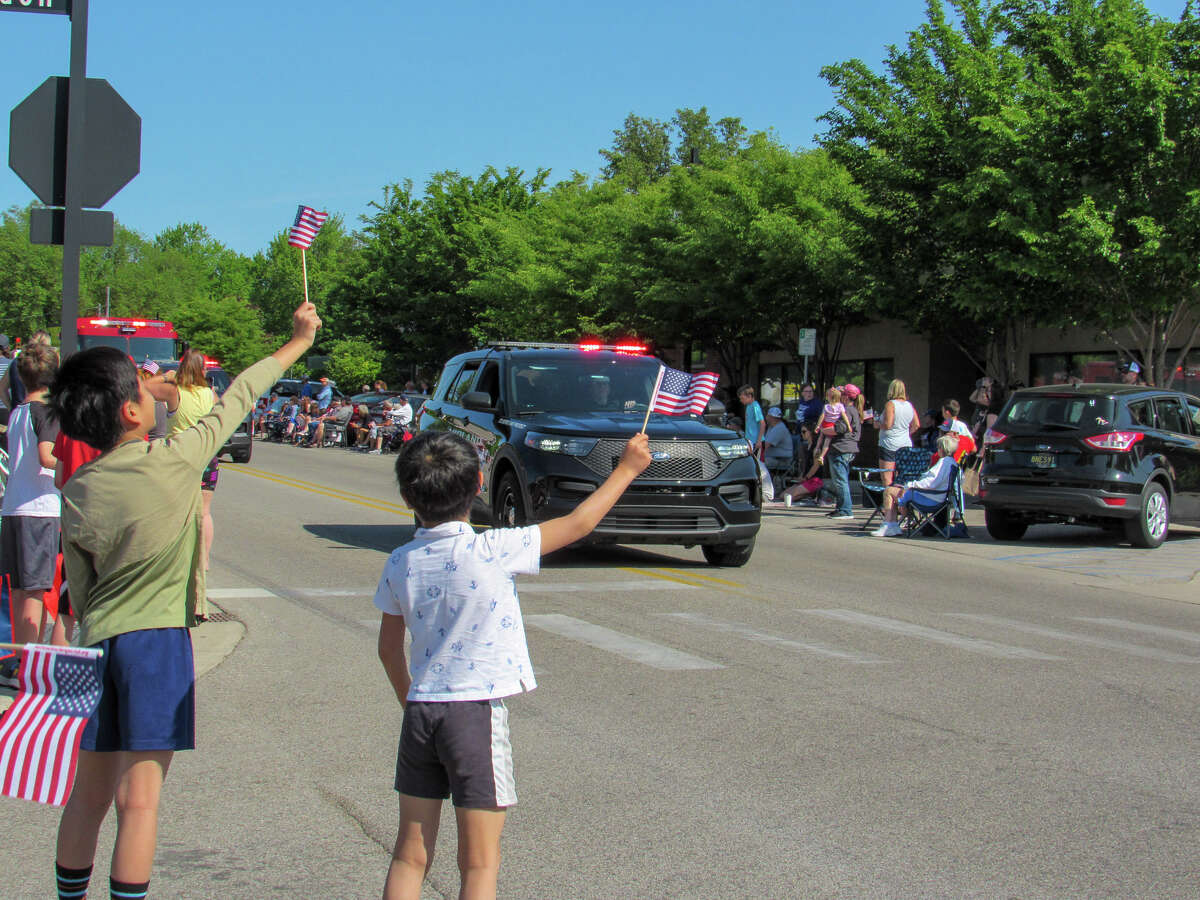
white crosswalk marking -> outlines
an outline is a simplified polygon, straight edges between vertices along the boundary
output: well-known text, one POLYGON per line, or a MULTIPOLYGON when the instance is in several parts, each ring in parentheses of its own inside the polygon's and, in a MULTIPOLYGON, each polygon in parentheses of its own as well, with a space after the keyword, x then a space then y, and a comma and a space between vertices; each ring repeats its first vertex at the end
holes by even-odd
POLYGON ((803 642, 771 634, 758 631, 742 624, 719 621, 702 614, 678 612, 659 614, 661 616, 739 636, 748 640, 795 652, 811 653, 857 664, 875 664, 889 662, 882 658, 871 654, 848 650, 844 650, 813 642, 803 642))
POLYGON ((1200 643, 1200 633, 1181 630, 1111 618, 1074 617, 1078 621, 1159 636, 1192 643, 1200 643))
POLYGON ((1015 620, 986 615, 964 614, 948 614, 957 618, 999 626, 1026 633, 1058 640, 1093 646, 1116 651, 1139 657, 1174 663, 1200 663, 1200 658, 1124 642, 1111 640, 1083 634, 1068 632, 1015 620))
POLYGON ((632 661, 663 670, 721 669, 725 666, 681 651, 568 616, 559 614, 526 615, 525 622, 538 628, 616 654, 632 661))
POLYGON ((844 609, 801 609, 800 612, 830 619, 878 629, 949 646, 970 652, 1010 659, 1062 660, 1064 658, 1020 647, 1002 644, 943 631, 902 621, 844 609))
POLYGON ((208 597, 215 600, 226 599, 268 599, 277 596, 272 592, 261 588, 244 587, 240 588, 210 588, 206 591, 208 597))

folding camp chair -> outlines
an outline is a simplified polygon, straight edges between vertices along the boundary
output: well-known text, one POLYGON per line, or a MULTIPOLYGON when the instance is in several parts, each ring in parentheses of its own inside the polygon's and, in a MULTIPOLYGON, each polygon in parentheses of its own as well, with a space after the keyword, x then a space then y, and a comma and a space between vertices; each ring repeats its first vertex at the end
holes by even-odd
POLYGON ((902 533, 906 538, 922 534, 931 535, 936 534, 945 539, 956 537, 970 537, 963 514, 964 505, 961 487, 961 471, 957 464, 952 463, 947 488, 943 491, 923 490, 909 498, 905 506, 905 516, 901 523, 902 533))
MULTIPOLYGON (((908 447, 897 450, 892 483, 898 485, 919 478, 929 468, 930 454, 925 448, 908 447)), ((888 470, 879 468, 855 467, 852 471, 857 472, 864 499, 873 507, 869 518, 859 527, 866 530, 882 513, 882 501, 884 492, 887 486, 881 480, 882 474, 888 470)))

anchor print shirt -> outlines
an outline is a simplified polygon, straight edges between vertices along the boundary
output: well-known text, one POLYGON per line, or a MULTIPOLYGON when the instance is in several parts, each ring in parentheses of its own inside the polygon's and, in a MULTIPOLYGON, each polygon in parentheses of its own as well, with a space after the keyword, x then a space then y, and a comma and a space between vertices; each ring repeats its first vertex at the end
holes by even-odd
POLYGON ((385 565, 373 603, 384 613, 402 616, 412 639, 409 663, 412 684, 407 699, 411 701, 441 702, 497 699, 536 688, 514 578, 517 574, 537 574, 540 567, 540 529, 536 526, 513 529, 492 529, 476 534, 467 523, 455 521, 417 530, 412 540, 393 551, 385 565))

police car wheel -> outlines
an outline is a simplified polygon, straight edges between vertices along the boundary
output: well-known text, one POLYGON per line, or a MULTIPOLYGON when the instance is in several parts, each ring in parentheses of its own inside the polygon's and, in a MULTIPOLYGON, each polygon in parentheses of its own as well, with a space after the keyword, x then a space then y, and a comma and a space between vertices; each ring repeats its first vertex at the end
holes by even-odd
POLYGON ((503 528, 520 527, 525 525, 527 521, 523 498, 518 481, 513 473, 507 473, 500 480, 497 491, 497 498, 495 504, 495 519, 498 526, 503 528))
POLYGON ((702 545, 702 551, 705 559, 710 565, 726 567, 739 567, 745 565, 751 557, 755 544, 755 539, 750 539, 749 541, 736 543, 702 545))

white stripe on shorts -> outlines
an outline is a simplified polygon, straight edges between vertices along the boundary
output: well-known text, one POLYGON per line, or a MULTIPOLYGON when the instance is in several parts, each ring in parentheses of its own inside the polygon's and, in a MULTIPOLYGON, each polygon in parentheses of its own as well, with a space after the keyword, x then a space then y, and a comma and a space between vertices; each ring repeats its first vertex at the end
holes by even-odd
POLYGON ((507 708, 501 699, 492 699, 490 703, 491 707, 491 752, 493 776, 497 807, 507 807, 517 804, 507 708))

